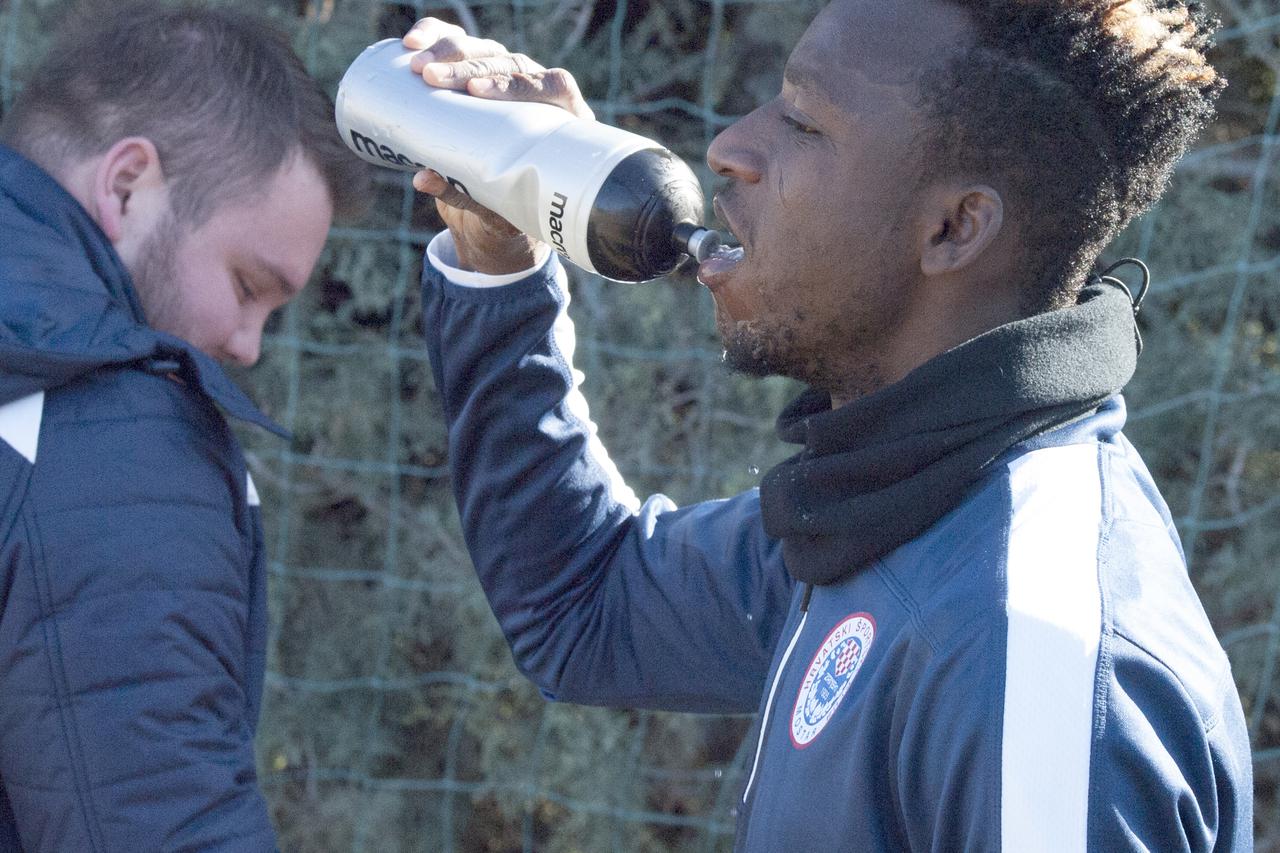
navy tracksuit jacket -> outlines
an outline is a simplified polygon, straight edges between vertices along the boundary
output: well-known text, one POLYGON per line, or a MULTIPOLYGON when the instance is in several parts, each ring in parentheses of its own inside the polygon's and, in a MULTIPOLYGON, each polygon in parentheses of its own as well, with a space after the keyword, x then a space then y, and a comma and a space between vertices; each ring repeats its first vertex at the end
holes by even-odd
POLYGON ((234 415, 269 425, 215 363, 184 342, 145 327, 127 272, 86 211, 44 172, 9 150, 0 147, 0 852, 95 853, 109 851, 271 851, 276 845, 265 802, 256 784, 253 738, 261 700, 266 642, 264 554, 257 499, 239 448, 215 402, 234 415))
POLYGON ((1007 851, 1011 853, 1252 850, 1251 762, 1245 724, 1229 665, 1189 582, 1172 519, 1136 451, 1120 433, 1126 414, 1118 396, 1092 416, 1015 447, 963 501, 922 535, 831 585, 803 588, 786 571, 780 545, 762 530, 758 492, 679 508, 660 495, 639 503, 603 450, 578 387, 563 271, 554 256, 542 268, 498 286, 457 270, 448 234, 431 244, 424 274, 425 330, 448 425, 455 494, 477 571, 519 666, 549 698, 580 703, 692 711, 759 712, 760 723, 739 808, 737 849, 744 851, 1007 851))

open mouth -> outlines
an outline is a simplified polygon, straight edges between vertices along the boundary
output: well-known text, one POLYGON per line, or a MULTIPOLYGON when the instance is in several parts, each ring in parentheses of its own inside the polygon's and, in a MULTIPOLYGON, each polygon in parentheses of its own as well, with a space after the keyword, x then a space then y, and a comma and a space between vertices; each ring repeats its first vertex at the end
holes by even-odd
POLYGON ((714 292, 721 287, 732 272, 745 259, 745 251, 740 247, 722 245, 708 258, 699 265, 697 273, 698 280, 714 292))
POLYGON ((715 198, 713 205, 717 218, 728 233, 728 240, 699 265, 697 273, 698 280, 714 292, 723 286, 733 271, 745 258, 745 250, 739 245, 733 245, 741 242, 733 231, 733 224, 723 207, 720 198, 715 198))

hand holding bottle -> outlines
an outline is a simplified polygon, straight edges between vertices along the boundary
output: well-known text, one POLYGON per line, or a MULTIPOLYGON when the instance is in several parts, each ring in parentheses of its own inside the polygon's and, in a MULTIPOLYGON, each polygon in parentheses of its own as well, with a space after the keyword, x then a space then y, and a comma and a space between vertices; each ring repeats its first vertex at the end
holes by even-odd
MULTIPOLYGON (((512 54, 500 42, 468 36, 462 28, 433 18, 419 20, 403 38, 404 47, 422 51, 413 57, 410 66, 427 84, 494 100, 539 102, 559 107, 582 119, 595 119, 573 76, 563 69, 547 69, 523 54, 512 54)), ((462 266, 490 275, 516 272, 533 266, 540 243, 454 187, 435 171, 423 170, 413 176, 414 189, 434 197, 441 216, 453 234, 462 266)))
POLYGON ((689 255, 703 261, 720 242, 714 231, 698 226, 706 210, 697 177, 682 159, 649 138, 595 121, 572 76, 560 69, 549 70, 493 41, 469 37, 458 27, 425 18, 402 40, 388 39, 369 46, 349 67, 339 87, 334 116, 346 144, 362 159, 394 170, 415 172, 415 188, 432 195, 455 239, 461 264, 482 273, 501 274, 530 269, 541 252, 540 239, 580 268, 618 281, 643 282, 670 273, 689 255))

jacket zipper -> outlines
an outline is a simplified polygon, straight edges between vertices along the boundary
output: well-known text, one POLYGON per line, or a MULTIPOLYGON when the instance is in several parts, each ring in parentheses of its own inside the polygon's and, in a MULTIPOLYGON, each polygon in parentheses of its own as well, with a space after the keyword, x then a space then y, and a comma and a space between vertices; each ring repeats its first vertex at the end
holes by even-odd
POLYGON ((742 805, 746 804, 755 779, 778 685, 792 653, 807 620, 809 602, 814 588, 810 585, 806 588, 800 607, 802 617, 791 639, 775 673, 770 689, 760 728, 759 736, 751 771, 742 798, 742 805))

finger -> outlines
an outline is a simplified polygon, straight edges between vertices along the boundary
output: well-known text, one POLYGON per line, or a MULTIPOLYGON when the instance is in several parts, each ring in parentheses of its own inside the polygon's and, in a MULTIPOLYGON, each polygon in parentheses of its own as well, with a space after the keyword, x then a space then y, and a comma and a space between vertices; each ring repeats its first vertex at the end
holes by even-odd
POLYGON ((429 17, 418 20, 413 26, 402 38, 402 42, 406 48, 419 50, 429 48, 438 41, 447 38, 465 37, 465 31, 459 26, 434 18, 429 17))
POLYGON ((454 62, 510 55, 508 49, 502 43, 492 40, 471 37, 464 35, 444 35, 411 58, 410 67, 416 74, 421 74, 426 64, 433 62, 454 62))
POLYGON ((552 69, 547 71, 531 73, 517 73, 512 75, 470 79, 466 90, 471 94, 495 100, 526 101, 545 103, 560 107, 581 118, 594 121, 594 114, 583 96, 574 77, 563 69, 552 69))
POLYGON ((415 172, 412 178, 412 184, 415 190, 421 193, 433 196, 443 191, 448 183, 437 173, 430 170, 415 172))
POLYGON ((499 235, 512 235, 520 232, 504 218, 478 203, 472 198, 449 183, 443 176, 431 169, 415 173, 412 183, 415 189, 435 198, 439 204, 475 215, 480 221, 486 231, 499 235))
POLYGON ((540 73, 546 71, 542 66, 523 54, 502 54, 504 55, 453 62, 429 63, 423 67, 422 76, 425 81, 433 86, 458 90, 466 89, 468 81, 475 78, 483 78, 512 75, 521 73, 530 74, 540 73))

